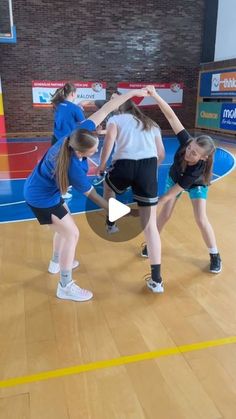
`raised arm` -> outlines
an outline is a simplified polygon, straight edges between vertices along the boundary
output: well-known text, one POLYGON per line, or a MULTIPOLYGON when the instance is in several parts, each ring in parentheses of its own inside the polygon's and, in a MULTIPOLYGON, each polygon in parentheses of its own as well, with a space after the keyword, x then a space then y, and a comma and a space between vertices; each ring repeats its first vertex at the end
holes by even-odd
POLYGON ((172 109, 168 104, 168 103, 164 101, 156 91, 154 86, 148 86, 146 87, 150 95, 151 96, 156 100, 160 109, 168 121, 176 135, 181 131, 185 128, 184 127, 175 113, 172 109))
POLYGON ((108 102, 103 105, 100 109, 89 117, 89 120, 92 120, 95 124, 96 126, 100 124, 106 117, 109 113, 117 109, 125 102, 135 96, 143 97, 144 96, 149 96, 149 93, 148 93, 146 88, 142 89, 133 89, 121 95, 117 95, 108 102))

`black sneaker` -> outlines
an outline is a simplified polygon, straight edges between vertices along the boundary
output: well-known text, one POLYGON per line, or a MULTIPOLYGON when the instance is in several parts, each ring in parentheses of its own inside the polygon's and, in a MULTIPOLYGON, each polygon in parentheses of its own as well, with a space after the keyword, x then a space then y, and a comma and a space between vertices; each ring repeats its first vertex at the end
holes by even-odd
POLYGON ((222 263, 219 252, 215 254, 210 254, 210 272, 215 273, 220 273, 222 269, 222 263))
POLYGON ((140 252, 141 257, 149 258, 148 257, 148 252, 146 243, 143 243, 141 246, 141 254, 140 252))

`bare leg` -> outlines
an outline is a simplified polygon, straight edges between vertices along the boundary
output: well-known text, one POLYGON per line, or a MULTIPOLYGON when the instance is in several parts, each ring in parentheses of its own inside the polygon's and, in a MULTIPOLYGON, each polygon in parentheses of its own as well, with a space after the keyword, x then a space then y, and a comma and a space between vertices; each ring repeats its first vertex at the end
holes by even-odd
POLYGON ((71 215, 68 213, 61 219, 52 214, 52 223, 51 227, 56 234, 57 232, 56 241, 57 246, 59 242, 60 252, 59 262, 60 266, 60 281, 57 288, 57 297, 63 299, 77 301, 86 301, 92 298, 93 296, 92 292, 81 288, 72 280, 72 269, 76 246, 78 241, 79 236, 79 232, 77 227, 71 215))
POLYGON ((217 247, 216 242, 214 231, 208 219, 206 212, 206 200, 204 199, 195 199, 191 200, 192 203, 195 220, 201 232, 203 239, 205 243, 208 248, 215 248, 217 247))
POLYGON ((60 255, 61 251, 61 247, 63 246, 63 239, 60 234, 59 235, 56 231, 54 234, 53 241, 53 254, 55 254, 55 253, 59 255, 60 255))
POLYGON ((164 226, 170 218, 171 216, 177 201, 177 199, 175 198, 163 205, 160 211, 157 216, 157 227, 160 234, 164 226))
POLYGON ((105 180, 104 183, 104 187, 103 196, 105 200, 106 198, 107 202, 111 197, 116 198, 116 195, 114 191, 110 188, 106 182, 105 180))
POLYGON ((139 206, 140 217, 145 237, 147 243, 147 247, 150 260, 151 270, 151 276, 147 280, 147 286, 152 292, 157 293, 162 293, 164 290, 163 284, 161 276, 161 244, 159 232, 157 228, 156 217, 156 212, 157 206, 144 207, 139 206))
POLYGON ((72 270, 72 268, 75 252, 76 245, 78 241, 79 236, 79 232, 77 227, 74 222, 69 212, 66 216, 59 220, 55 215, 52 215, 52 219, 53 223, 51 227, 55 232, 54 239, 55 245, 58 246, 59 252, 59 261, 61 270, 72 270))
POLYGON ((201 232, 203 239, 205 243, 208 248, 210 255, 210 269, 209 267, 210 272, 217 274, 221 272, 222 268, 222 263, 220 255, 218 251, 214 231, 208 219, 206 212, 206 199, 194 199, 191 200, 193 208, 195 220, 201 232))
MULTIPOLYGON (((116 223, 114 222, 110 222, 108 216, 106 218, 106 230, 108 234, 114 234, 120 231, 116 223)), ((115 193, 108 185, 105 180, 104 185, 104 189, 103 196, 108 202, 110 198, 116 198, 116 194, 115 193)))
MULTIPOLYGON (((65 244, 64 242, 65 240, 62 235, 56 232, 54 233, 53 242, 53 252, 52 257, 49 264, 48 271, 49 273, 53 274, 57 274, 60 270, 59 262, 60 256, 63 250, 63 248, 65 244)), ((74 260, 73 263, 73 269, 79 266, 79 262, 74 260)), ((67 210, 69 214, 70 213, 69 209, 65 203, 64 205, 67 210)))
POLYGON ((148 253, 151 265, 157 264, 161 264, 161 245, 160 236, 157 228, 156 219, 156 214, 157 206, 144 207, 140 206, 139 208, 141 224, 144 232, 146 243, 147 241, 148 253))
MULTIPOLYGON (((159 213, 156 217, 156 221, 157 227, 159 234, 161 233, 162 229, 171 216, 177 200, 174 198, 173 200, 169 201, 161 207, 161 209, 159 213)), ((147 244, 143 244, 142 247, 141 252, 141 256, 144 257, 150 257, 149 252, 147 244)))

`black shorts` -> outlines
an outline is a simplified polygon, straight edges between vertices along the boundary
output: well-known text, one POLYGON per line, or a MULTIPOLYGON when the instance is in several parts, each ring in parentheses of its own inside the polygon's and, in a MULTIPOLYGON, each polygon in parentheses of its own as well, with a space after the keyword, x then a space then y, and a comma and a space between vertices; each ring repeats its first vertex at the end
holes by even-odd
POLYGON ((133 188, 132 189, 134 199, 138 204, 140 206, 151 206, 156 205, 158 201, 157 190, 157 160, 156 156, 151 158, 136 160, 125 159, 114 161, 105 178, 107 184, 116 194, 122 194, 129 187, 133 188))
POLYGON ((64 201, 62 198, 60 202, 58 205, 52 207, 46 208, 40 208, 34 207, 28 204, 34 214, 38 220, 41 225, 48 224, 52 224, 52 214, 56 216, 60 219, 62 219, 68 212, 66 208, 64 206, 64 201))

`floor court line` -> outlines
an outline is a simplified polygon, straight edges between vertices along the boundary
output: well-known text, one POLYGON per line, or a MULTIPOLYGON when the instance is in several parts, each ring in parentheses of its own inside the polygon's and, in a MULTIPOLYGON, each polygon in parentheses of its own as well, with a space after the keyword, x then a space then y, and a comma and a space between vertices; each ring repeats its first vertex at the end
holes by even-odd
POLYGON ((13 387, 18 385, 48 380, 49 379, 62 377, 79 374, 83 372, 94 371, 99 369, 103 369, 148 360, 174 355, 195 351, 236 343, 236 336, 230 336, 232 337, 223 338, 215 340, 207 341, 184 345, 176 347, 164 348, 159 350, 121 357, 113 359, 95 362, 48 371, 43 372, 26 376, 11 378, 0 381, 0 388, 13 387))

